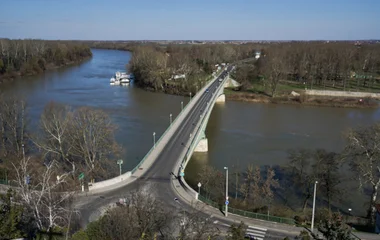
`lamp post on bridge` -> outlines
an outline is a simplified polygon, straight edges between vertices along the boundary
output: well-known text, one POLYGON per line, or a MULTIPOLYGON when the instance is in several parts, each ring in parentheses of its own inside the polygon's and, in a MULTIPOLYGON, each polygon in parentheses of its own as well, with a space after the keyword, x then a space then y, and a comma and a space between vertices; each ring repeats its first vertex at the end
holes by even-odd
POLYGON ((190 91, 190 100, 191 102, 192 93, 190 91))
POLYGON ((156 145, 155 138, 156 133, 154 131, 153 134, 153 147, 154 149, 156 145))
POLYGON ((225 215, 227 218, 228 214, 228 203, 229 205, 228 196, 228 167, 224 167, 224 168, 226 171, 226 194, 225 209, 225 215))
POLYGON ((181 113, 183 110, 183 101, 181 101, 181 113))
POLYGON ((198 186, 198 197, 200 194, 200 189, 202 185, 200 182, 199 182, 197 186, 198 186))
POLYGON ((122 167, 121 167, 123 163, 123 161, 124 160, 120 159, 116 161, 118 162, 117 163, 119 166, 120 175, 122 175, 122 167))
POLYGON ((169 116, 170 118, 170 125, 172 125, 172 114, 171 112, 169 116))

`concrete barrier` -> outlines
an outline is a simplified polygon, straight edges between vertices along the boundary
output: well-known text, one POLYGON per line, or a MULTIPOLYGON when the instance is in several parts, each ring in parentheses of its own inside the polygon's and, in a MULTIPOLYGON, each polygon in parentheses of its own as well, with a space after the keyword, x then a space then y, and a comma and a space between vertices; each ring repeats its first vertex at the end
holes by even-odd
MULTIPOLYGON (((123 181, 129 179, 127 178, 131 177, 132 173, 133 172, 129 171, 125 173, 116 177, 102 181, 94 183, 89 183, 89 191, 92 192, 93 192, 100 189, 112 186, 113 185, 123 182, 123 181)), ((110 190, 109 188, 108 190, 110 190)))
MULTIPOLYGON (((175 172, 179 175, 181 171, 185 169, 187 165, 196 146, 202 131, 202 126, 207 123, 209 117, 216 102, 216 100, 220 95, 221 89, 224 89, 224 83, 226 82, 226 78, 223 83, 220 85, 220 89, 216 92, 212 98, 211 104, 208 105, 208 109, 207 114, 200 119, 198 121, 195 128, 195 132, 193 132, 192 136, 185 145, 189 146, 183 150, 176 164, 173 169, 173 172, 175 172)), ((184 177, 178 177, 178 181, 181 186, 185 191, 193 200, 198 199, 198 193, 192 188, 188 185, 184 177)), ((175 181, 172 181, 172 184, 175 185, 175 181)), ((177 187, 172 186, 174 190, 177 187)))
POLYGON ((102 181, 89 185, 89 193, 96 193, 103 192, 115 189, 126 185, 134 181, 138 178, 142 176, 146 171, 154 162, 183 121, 188 115, 191 110, 201 97, 203 92, 205 92, 216 79, 220 74, 214 78, 205 85, 191 100, 177 116, 172 123, 156 142, 155 148, 152 147, 144 157, 133 170, 114 178, 102 181))
POLYGON ((380 93, 359 92, 340 91, 322 90, 305 90, 305 94, 307 95, 322 96, 327 96, 346 97, 366 98, 375 98, 380 99, 380 93))

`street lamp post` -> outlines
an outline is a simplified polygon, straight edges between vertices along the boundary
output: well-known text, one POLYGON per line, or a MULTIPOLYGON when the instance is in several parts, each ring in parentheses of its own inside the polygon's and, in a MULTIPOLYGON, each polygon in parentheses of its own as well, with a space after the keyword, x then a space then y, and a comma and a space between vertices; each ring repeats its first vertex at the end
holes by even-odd
POLYGON ((201 183, 199 181, 198 186, 198 195, 200 195, 200 193, 201 183))
POLYGON ((311 228, 311 232, 313 232, 314 226, 315 210, 316 193, 316 189, 318 182, 319 181, 315 181, 314 188, 314 193, 313 202, 312 217, 311 228))
POLYGON ((25 153, 24 144, 22 144, 23 158, 25 161, 25 153))
POLYGON ((156 133, 154 131, 153 134, 153 147, 154 149, 156 145, 155 138, 156 133))
POLYGON ((190 100, 191 102, 192 93, 190 91, 190 100))
POLYGON ((224 167, 224 168, 226 171, 226 195, 225 214, 226 218, 228 215, 228 167, 224 167))
POLYGON ((181 101, 181 113, 183 110, 183 101, 181 101))
POLYGON ((172 123, 172 114, 171 112, 169 116, 170 118, 170 126, 172 123))
POLYGON ((118 162, 117 163, 119 166, 120 175, 122 175, 122 167, 121 167, 123 163, 123 161, 124 160, 120 159, 116 161, 118 162))

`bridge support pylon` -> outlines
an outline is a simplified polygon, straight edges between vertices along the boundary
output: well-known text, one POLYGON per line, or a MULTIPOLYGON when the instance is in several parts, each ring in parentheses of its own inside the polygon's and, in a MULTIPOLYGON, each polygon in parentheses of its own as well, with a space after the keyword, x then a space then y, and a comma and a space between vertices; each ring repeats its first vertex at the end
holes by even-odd
POLYGON ((225 102, 226 101, 225 96, 225 94, 221 94, 220 97, 219 95, 215 102, 218 103, 225 102))
POLYGON ((205 136, 204 138, 200 139, 195 149, 194 148, 194 152, 208 152, 208 140, 205 136))

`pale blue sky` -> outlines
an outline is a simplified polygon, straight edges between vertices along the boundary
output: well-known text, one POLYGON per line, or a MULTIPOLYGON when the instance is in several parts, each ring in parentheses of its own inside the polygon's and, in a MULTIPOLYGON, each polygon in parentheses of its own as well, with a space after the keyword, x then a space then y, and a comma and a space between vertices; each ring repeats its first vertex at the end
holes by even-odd
POLYGON ((0 0, 0 37, 13 38, 69 39, 118 40, 181 40, 185 39, 214 40, 342 40, 367 39, 380 39, 380 0, 232 0, 228 1, 224 0, 117 0, 0 0))

